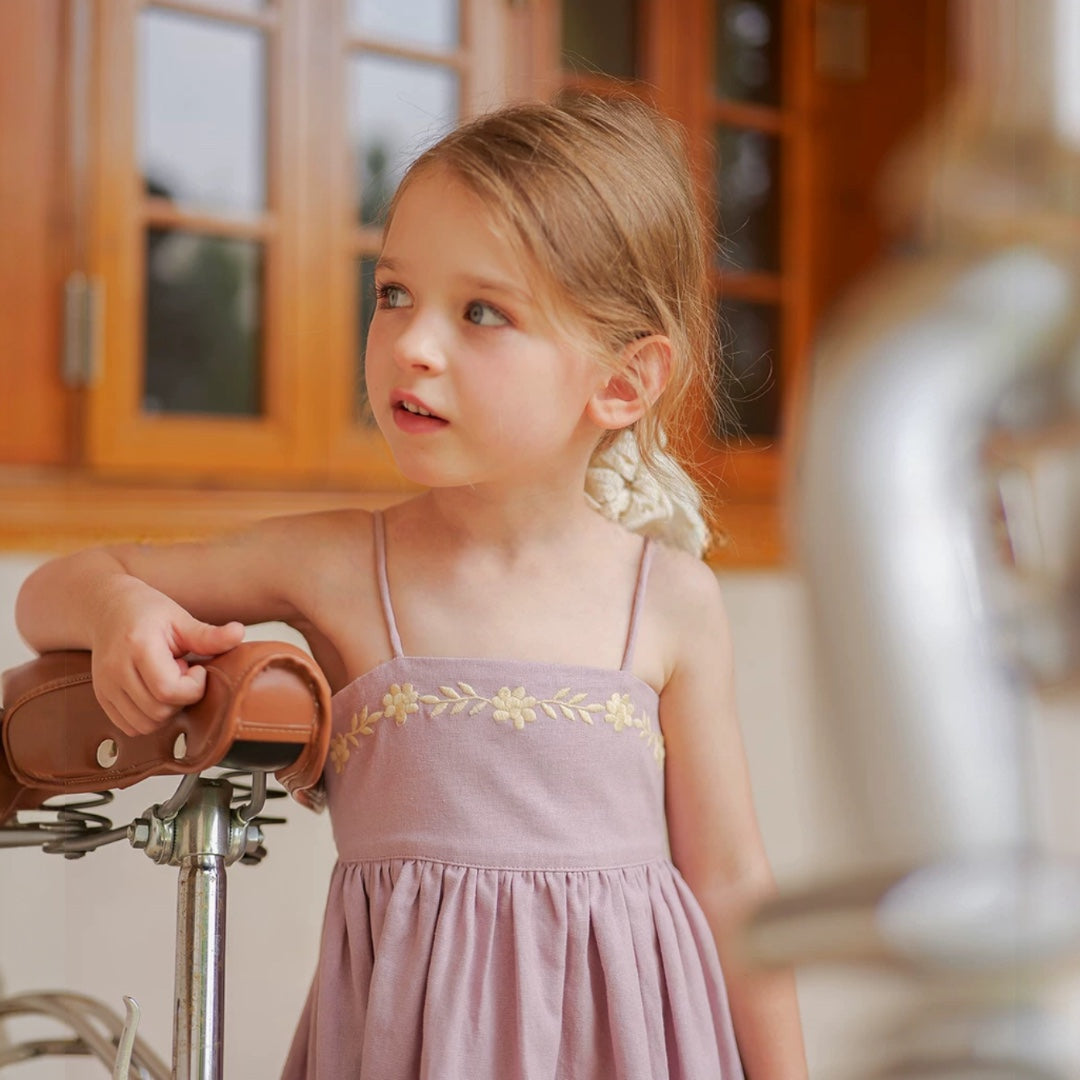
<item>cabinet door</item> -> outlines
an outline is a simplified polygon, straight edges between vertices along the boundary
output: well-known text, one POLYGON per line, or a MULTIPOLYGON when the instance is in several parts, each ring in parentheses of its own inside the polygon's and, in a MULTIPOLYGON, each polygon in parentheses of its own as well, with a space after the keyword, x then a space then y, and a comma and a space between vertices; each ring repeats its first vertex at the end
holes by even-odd
POLYGON ((362 387, 363 336, 370 310, 370 267, 378 247, 384 206, 410 159, 469 112, 505 99, 510 57, 503 4, 492 0, 121 0, 96 6, 93 226, 89 262, 103 314, 98 371, 90 389, 87 460, 96 467, 131 472, 359 481, 376 487, 395 481, 382 445, 366 420, 362 387))

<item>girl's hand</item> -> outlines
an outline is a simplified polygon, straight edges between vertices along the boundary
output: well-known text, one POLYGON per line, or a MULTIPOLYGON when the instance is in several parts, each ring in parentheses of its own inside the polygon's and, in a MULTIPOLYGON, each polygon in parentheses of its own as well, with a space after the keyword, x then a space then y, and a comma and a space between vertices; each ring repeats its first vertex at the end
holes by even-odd
POLYGON ((220 654, 242 643, 245 627, 239 621, 217 626, 199 621, 171 599, 137 579, 125 576, 114 584, 95 624, 91 646, 93 687, 98 700, 114 724, 127 735, 147 734, 157 729, 181 708, 199 701, 205 691, 206 669, 187 660, 188 653, 203 657, 220 654))

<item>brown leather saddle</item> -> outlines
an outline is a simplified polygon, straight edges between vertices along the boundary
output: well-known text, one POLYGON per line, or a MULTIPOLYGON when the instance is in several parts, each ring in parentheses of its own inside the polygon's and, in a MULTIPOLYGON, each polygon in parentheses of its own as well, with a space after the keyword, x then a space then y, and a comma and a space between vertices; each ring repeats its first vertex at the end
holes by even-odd
POLYGON ((207 689, 200 703, 182 710, 152 734, 129 737, 115 727, 97 701, 91 682, 90 652, 82 651, 51 652, 2 674, 2 750, 0 754, 0 825, 20 811, 40 806, 49 796, 126 788, 152 775, 198 773, 217 765, 248 771, 272 772, 297 801, 319 811, 324 805, 321 777, 330 737, 330 691, 321 670, 304 651, 280 642, 249 642, 206 662, 207 689))

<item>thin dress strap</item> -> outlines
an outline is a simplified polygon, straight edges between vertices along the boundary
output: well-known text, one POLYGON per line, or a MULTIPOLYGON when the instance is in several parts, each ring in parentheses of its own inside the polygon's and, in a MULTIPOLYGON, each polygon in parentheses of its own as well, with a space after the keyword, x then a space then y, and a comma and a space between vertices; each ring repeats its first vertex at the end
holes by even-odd
POLYGON ((633 599, 626 644, 620 670, 629 670, 632 664, 639 620, 653 553, 653 539, 647 536, 644 541, 633 599))
POLYGON ((377 577, 384 618, 395 658, 401 658, 404 654, 390 595, 387 570, 385 524, 382 510, 375 510, 373 514, 376 566, 377 577))

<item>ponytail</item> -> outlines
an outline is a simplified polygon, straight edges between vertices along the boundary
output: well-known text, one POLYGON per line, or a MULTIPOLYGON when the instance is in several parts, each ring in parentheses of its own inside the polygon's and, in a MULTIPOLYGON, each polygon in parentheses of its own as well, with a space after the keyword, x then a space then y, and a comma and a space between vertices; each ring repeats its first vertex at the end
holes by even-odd
POLYGON ((701 497, 696 486, 679 464, 661 448, 654 451, 647 463, 643 458, 633 428, 625 428, 611 442, 602 444, 593 455, 586 473, 585 492, 587 504, 610 520, 621 524, 632 531, 660 540, 701 558, 709 545, 710 534, 702 513, 701 497))

